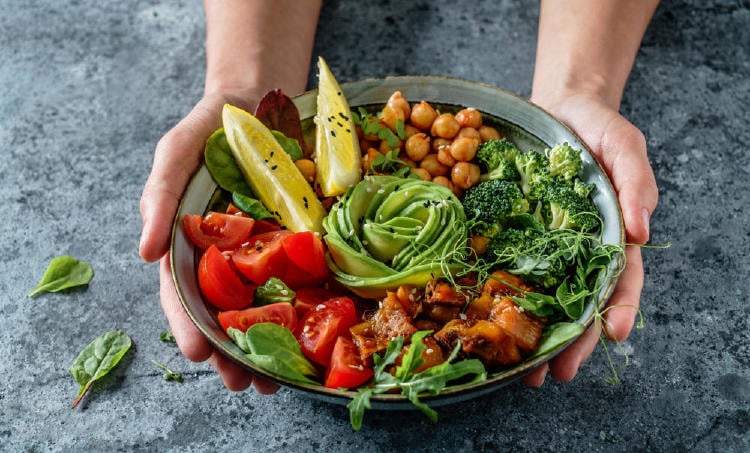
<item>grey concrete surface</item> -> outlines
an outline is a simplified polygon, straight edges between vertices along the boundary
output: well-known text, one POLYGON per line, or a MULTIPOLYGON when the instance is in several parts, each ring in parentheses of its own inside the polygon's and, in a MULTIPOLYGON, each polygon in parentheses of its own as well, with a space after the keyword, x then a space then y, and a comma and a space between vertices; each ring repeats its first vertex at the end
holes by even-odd
MULTIPOLYGON (((513 384, 489 396, 440 409, 440 421, 435 425, 416 412, 372 412, 360 433, 350 430, 347 410, 285 390, 265 397, 252 390, 230 394, 208 365, 188 362, 174 346, 158 341, 167 325, 159 304, 157 265, 143 263, 136 253, 140 232, 139 199, 157 140, 192 107, 202 92, 204 23, 200 1, 0 0, 0 201, 5 218, 0 224, 0 451, 8 451, 672 451, 750 451, 750 327, 748 187, 750 160, 750 3, 744 0, 666 1, 660 7, 644 41, 623 101, 622 112, 645 132, 660 190, 660 203, 652 222, 652 243, 673 242, 668 250, 644 250, 646 279, 642 300, 644 326, 612 353, 618 367, 630 356, 619 386, 608 385, 607 359, 600 347, 571 383, 549 381, 539 390, 513 384), (136 347, 114 373, 95 387, 76 411, 69 408, 78 388, 66 371, 80 350, 98 334, 114 328, 128 331, 136 347), (87 289, 29 299, 24 294, 36 284, 51 257, 67 253, 90 262, 97 273, 87 289), (183 385, 164 381, 152 358, 184 373, 183 385)), ((396 74, 441 74, 486 82, 528 96, 533 69, 537 2, 492 1, 410 2, 360 2, 326 1, 314 53, 324 55, 342 81, 396 74)))

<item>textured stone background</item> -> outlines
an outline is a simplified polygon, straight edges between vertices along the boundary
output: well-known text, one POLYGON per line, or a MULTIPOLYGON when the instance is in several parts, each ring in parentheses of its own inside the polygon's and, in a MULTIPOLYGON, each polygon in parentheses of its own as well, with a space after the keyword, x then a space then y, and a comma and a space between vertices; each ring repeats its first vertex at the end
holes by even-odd
MULTIPOLYGON (((229 393, 208 365, 189 363, 175 347, 159 342, 159 333, 168 329, 158 302, 157 265, 142 263, 136 253, 140 229, 138 202, 156 141, 192 107, 202 93, 204 24, 200 2, 186 1, 0 0, 0 203, 6 216, 0 228, 0 451, 127 451, 144 449, 167 451, 267 450, 276 451, 500 451, 504 450, 641 451, 748 451, 750 445, 750 346, 748 182, 750 127, 750 3, 744 0, 664 2, 650 27, 625 94, 621 111, 646 133, 660 189, 660 204, 651 223, 653 244, 672 241, 671 249, 645 251, 646 285, 643 297, 644 326, 622 345, 630 360, 617 387, 603 382, 609 373, 600 347, 571 384, 549 381, 538 391, 513 384, 485 398, 440 409, 441 421, 434 425, 416 412, 372 412, 361 432, 352 433, 345 408, 322 403, 285 390, 264 398, 253 391, 229 393), (77 411, 69 409, 78 387, 65 371, 80 350, 97 335, 112 328, 124 329, 134 338, 135 348, 114 374, 96 386, 77 411), (86 290, 29 299, 24 294, 34 286, 51 257, 67 253, 92 263, 97 275, 86 290), (156 359, 185 374, 183 385, 163 381, 150 360, 156 359)), ((533 68, 537 4, 510 1, 362 2, 326 1, 315 51, 325 56, 341 81, 397 74, 440 74, 482 81, 528 96, 533 68)), ((622 365, 624 354, 614 350, 614 361, 622 365)))

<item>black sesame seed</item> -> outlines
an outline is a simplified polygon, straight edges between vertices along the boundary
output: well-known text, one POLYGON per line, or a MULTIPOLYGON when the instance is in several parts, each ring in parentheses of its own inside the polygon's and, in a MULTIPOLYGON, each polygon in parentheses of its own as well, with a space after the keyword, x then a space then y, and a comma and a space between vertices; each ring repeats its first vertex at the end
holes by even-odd
POLYGON ((335 137, 336 135, 334 130, 331 130, 331 135, 335 137))

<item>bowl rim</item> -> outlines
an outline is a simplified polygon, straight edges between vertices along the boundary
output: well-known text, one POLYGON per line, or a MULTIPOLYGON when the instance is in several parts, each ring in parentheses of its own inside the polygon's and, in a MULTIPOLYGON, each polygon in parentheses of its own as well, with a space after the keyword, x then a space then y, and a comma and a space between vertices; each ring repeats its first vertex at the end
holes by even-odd
MULTIPOLYGON (((484 83, 454 77, 425 75, 408 75, 364 79, 340 84, 343 92, 350 98, 352 92, 365 93, 374 87, 401 86, 401 91, 412 85, 449 88, 474 91, 478 90, 502 100, 501 105, 511 101, 521 109, 526 109, 529 116, 543 120, 573 139, 574 145, 587 155, 586 164, 596 166, 594 173, 598 174, 597 188, 608 193, 608 201, 613 200, 617 219, 616 245, 625 246, 625 231, 621 207, 608 175, 584 141, 567 126, 541 107, 510 91, 484 83)), ((180 303, 195 326, 215 349, 250 372, 283 386, 322 400, 341 404, 349 402, 356 392, 351 390, 344 391, 288 380, 262 369, 243 357, 238 347, 234 346, 222 330, 218 336, 212 328, 201 321, 200 307, 192 307, 180 280, 180 264, 176 258, 176 243, 184 233, 182 229, 182 219, 191 187, 206 183, 206 178, 217 188, 203 162, 198 170, 192 177, 178 205, 172 226, 169 254, 169 263, 173 281, 180 303)), ((422 400, 435 406, 477 397, 496 390, 514 381, 555 357, 578 339, 580 335, 549 352, 522 362, 516 366, 488 375, 486 380, 447 387, 438 395, 425 395, 422 400)), ((597 310, 606 304, 613 292, 624 264, 624 256, 620 255, 611 265, 611 273, 606 286, 599 292, 597 308, 590 300, 582 317, 574 321, 584 325, 584 333, 592 323, 597 310)), ((374 409, 402 409, 415 408, 402 394, 378 394, 371 398, 374 409)), ((301 112, 310 108, 314 115, 317 89, 312 89, 292 98, 303 119, 310 117, 301 112)), ((482 113, 494 116, 542 142, 538 135, 531 132, 528 124, 524 126, 509 120, 499 112, 487 112, 477 107, 482 113)), ((429 103, 452 104, 458 107, 470 107, 461 103, 425 98, 429 103)), ((370 103, 350 102, 353 107, 386 102, 382 100, 370 103)), ((193 250, 191 267, 194 275, 196 252, 193 250)), ((202 298, 203 310, 207 310, 202 298)), ((209 201, 203 207, 204 212, 209 201)))

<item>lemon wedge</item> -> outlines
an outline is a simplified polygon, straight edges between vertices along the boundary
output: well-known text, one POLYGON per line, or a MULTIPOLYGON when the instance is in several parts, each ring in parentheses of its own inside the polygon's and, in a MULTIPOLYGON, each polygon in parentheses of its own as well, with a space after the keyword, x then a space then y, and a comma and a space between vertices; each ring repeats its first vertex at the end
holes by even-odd
POLYGON ((276 140, 268 128, 249 112, 225 103, 222 112, 223 127, 233 155, 246 180, 256 196, 277 219, 279 223, 294 232, 305 231, 322 232, 322 221, 327 213, 311 187, 289 156, 276 140))
POLYGON ((319 83, 317 99, 317 110, 315 118, 316 130, 315 158, 317 170, 317 182, 323 195, 328 196, 335 196, 343 194, 347 189, 361 180, 361 153, 358 139, 348 103, 338 83, 324 59, 319 56, 318 63, 318 71, 319 83))

